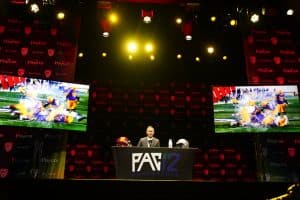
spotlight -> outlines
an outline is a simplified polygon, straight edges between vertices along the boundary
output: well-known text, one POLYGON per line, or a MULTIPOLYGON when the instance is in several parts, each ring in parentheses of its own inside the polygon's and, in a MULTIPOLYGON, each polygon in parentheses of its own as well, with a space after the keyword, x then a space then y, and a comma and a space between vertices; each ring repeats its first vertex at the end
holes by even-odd
POLYGON ((102 54, 102 57, 107 57, 107 53, 106 52, 102 52, 101 56, 102 54))
POLYGON ((79 59, 80 58, 84 56, 83 52, 79 52, 78 55, 79 59))
POLYGON ((108 38, 110 34, 109 33, 111 29, 111 25, 110 21, 106 19, 102 19, 100 22, 101 28, 103 32, 102 31, 102 36, 106 38, 107 36, 108 38))
POLYGON ((213 46, 209 46, 207 47, 207 51, 209 54, 213 54, 215 51, 215 50, 213 46))
POLYGON ((155 60, 155 56, 154 55, 150 55, 150 57, 149 57, 151 61, 154 61, 155 60))
POLYGON ((231 26, 237 26, 237 20, 235 19, 231 19, 229 23, 231 26))
POLYGON ((152 43, 146 43, 145 46, 145 51, 148 53, 153 52, 154 47, 153 47, 152 43))
POLYGON ((185 22, 182 26, 182 31, 184 35, 186 40, 192 40, 192 21, 189 21, 185 22))
POLYGON ((109 37, 110 33, 109 35, 109 32, 104 32, 103 31, 102 36, 106 38, 109 37))
POLYGON ((39 5, 36 3, 32 3, 30 6, 30 11, 33 13, 38 13, 40 10, 39 5))
POLYGON ((215 22, 216 20, 216 16, 211 16, 210 20, 211 22, 215 22))
POLYGON ((185 40, 189 41, 192 40, 192 36, 190 35, 186 35, 185 38, 185 40))
POLYGON ((154 15, 154 11, 152 10, 146 10, 142 9, 141 12, 141 16, 143 19, 144 23, 148 24, 151 23, 152 19, 154 15))
POLYGON ((138 48, 138 46, 136 42, 130 42, 127 44, 127 48, 128 52, 132 53, 136 53, 138 48))
POLYGON ((259 20, 259 15, 255 13, 251 15, 250 20, 252 23, 257 23, 259 20))
POLYGON ((290 16, 294 14, 294 10, 292 9, 288 9, 286 13, 289 17, 290 16))
POLYGON ((183 23, 182 22, 182 18, 178 17, 176 19, 176 23, 179 24, 183 23))
POLYGON ((262 7, 264 8, 261 8, 261 13, 262 15, 266 15, 266 8, 262 7))
POLYGON ((143 19, 143 21, 147 24, 151 23, 151 17, 147 16, 146 15, 143 19))
POLYGON ((109 22, 110 20, 111 24, 117 24, 119 20, 118 15, 115 13, 110 13, 109 18, 109 22))
POLYGON ((56 16, 58 20, 63 20, 65 17, 65 13, 61 11, 59 12, 58 12, 56 16))

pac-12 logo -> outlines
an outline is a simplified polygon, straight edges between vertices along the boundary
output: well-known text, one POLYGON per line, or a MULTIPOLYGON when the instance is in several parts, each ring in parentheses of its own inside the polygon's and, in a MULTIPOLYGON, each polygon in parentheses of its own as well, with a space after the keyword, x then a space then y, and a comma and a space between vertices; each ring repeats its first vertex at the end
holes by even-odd
POLYGON ((144 166, 148 165, 150 168, 152 172, 171 173, 177 173, 178 169, 177 170, 177 165, 180 158, 179 154, 175 152, 167 153, 152 152, 150 153, 132 153, 132 166, 131 168, 133 173, 138 172, 140 172, 144 166))

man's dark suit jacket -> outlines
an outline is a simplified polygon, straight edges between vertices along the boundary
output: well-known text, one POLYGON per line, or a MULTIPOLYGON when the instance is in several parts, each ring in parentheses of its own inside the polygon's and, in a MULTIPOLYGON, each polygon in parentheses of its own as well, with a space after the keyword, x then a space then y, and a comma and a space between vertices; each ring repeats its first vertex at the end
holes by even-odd
MULTIPOLYGON (((144 138, 140 138, 139 143, 138 141, 137 147, 148 147, 148 138, 146 137, 142 137, 144 138)), ((160 147, 160 142, 158 138, 153 137, 152 140, 150 147, 160 147)))

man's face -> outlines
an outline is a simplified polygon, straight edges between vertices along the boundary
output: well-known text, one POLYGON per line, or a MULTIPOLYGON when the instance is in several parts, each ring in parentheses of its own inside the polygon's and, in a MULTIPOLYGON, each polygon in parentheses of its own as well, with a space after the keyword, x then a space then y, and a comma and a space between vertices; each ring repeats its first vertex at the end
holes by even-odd
POLYGON ((154 133, 154 129, 152 127, 148 127, 146 130, 146 132, 147 136, 151 138, 152 136, 153 138, 154 133))

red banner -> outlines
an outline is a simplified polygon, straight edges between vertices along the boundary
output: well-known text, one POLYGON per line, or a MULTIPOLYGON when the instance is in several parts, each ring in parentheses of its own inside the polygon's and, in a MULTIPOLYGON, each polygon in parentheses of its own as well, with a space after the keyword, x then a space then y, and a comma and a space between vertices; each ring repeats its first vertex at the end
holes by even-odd
POLYGON ((267 30, 265 29, 253 29, 244 41, 245 56, 247 68, 247 72, 248 82, 256 84, 262 83, 273 84, 298 84, 300 81, 300 56, 297 51, 293 35, 291 31, 284 29, 267 30))
POLYGON ((65 81, 74 81, 75 70, 79 24, 77 19, 73 20, 70 24, 66 23, 48 24, 50 23, 39 20, 34 20, 29 23, 17 18, 8 18, 0 23, 0 73, 2 74, 22 76, 60 80, 65 81))

